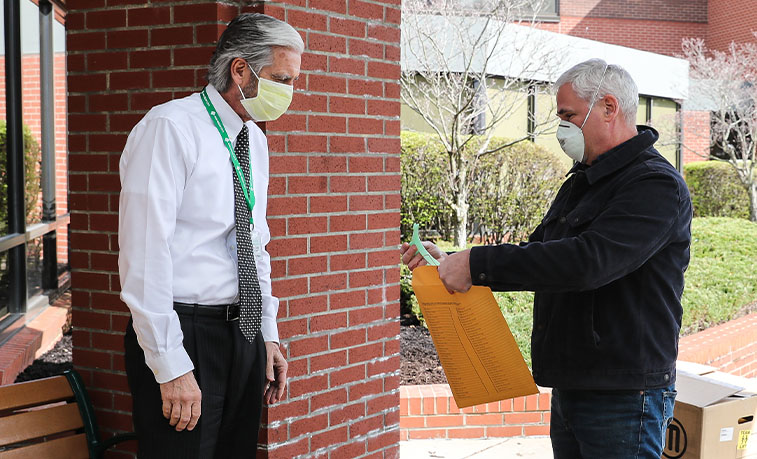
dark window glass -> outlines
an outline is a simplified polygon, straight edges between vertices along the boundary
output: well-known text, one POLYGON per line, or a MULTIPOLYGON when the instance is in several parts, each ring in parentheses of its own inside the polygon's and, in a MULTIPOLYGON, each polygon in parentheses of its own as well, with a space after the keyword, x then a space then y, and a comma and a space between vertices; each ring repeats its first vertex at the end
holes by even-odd
POLYGON ((43 241, 41 237, 27 242, 26 249, 27 283, 27 297, 29 298, 42 293, 42 279, 43 257, 43 241))
MULTIPOLYGON (((7 170, 6 147, 6 110, 2 109, 0 115, 0 237, 8 233, 8 217, 7 186, 7 170)), ((3 61, 5 63, 5 45, 4 18, 5 0, 0 1, 0 29, 4 33, 0 33, 0 53, 2 53, 3 61)), ((4 66, 0 71, 2 71, 2 88, 0 88, 0 106, 6 107, 5 72, 4 66)), ((8 255, 2 254, 5 258, 8 255)))
POLYGON ((20 10, 22 93, 22 116, 24 128, 25 201, 26 221, 27 226, 41 221, 42 209, 40 180, 41 152, 41 120, 42 116, 40 80, 41 73, 40 50, 40 35, 39 12, 37 5, 29 0, 20 0, 20 10))
POLYGON ((0 255, 0 320, 8 313, 8 289, 9 285, 8 264, 8 252, 1 252, 0 255))
POLYGON ((550 21, 559 20, 559 5, 558 0, 546 0, 540 1, 536 0, 532 2, 528 2, 520 8, 521 12, 520 17, 524 20, 529 20, 533 18, 544 21, 550 21))

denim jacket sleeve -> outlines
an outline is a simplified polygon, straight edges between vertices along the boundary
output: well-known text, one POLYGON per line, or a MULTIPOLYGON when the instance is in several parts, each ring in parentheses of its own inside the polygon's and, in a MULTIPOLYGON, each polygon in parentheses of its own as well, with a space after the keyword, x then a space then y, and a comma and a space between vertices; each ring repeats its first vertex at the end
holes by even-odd
POLYGON ((593 290, 610 283, 636 270, 667 244, 671 235, 683 221, 681 200, 684 198, 680 181, 670 174, 643 166, 636 174, 629 174, 615 189, 601 207, 593 208, 594 203, 581 203, 560 222, 554 221, 550 225, 565 224, 563 237, 546 241, 544 223, 540 225, 526 244, 476 247, 471 250, 470 259, 471 277, 475 285, 487 285, 496 290, 525 290, 558 292, 593 290))

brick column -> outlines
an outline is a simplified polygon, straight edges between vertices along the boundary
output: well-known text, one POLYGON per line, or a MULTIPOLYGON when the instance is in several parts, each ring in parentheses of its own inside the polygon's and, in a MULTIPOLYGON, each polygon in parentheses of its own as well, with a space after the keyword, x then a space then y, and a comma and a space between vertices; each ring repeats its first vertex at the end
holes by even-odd
MULTIPOLYGON (((118 163, 128 133, 150 107, 197 90, 204 84, 205 67, 224 24, 236 15, 239 8, 210 1, 141 3, 132 1, 100 0, 67 0, 67 64, 69 140, 70 241, 71 249, 74 361, 88 388, 101 429, 105 435, 119 431, 131 431, 131 401, 124 371, 123 350, 123 332, 129 317, 127 308, 119 299, 120 287, 117 264, 118 194, 120 190, 118 163)), ((133 457, 127 453, 110 453, 110 457, 133 457)))
POLYGON ((400 190, 399 165, 399 44, 400 0, 289 0, 266 3, 265 13, 286 21, 299 30, 306 44, 301 77, 297 84, 291 113, 267 126, 271 159, 269 222, 273 236, 269 249, 273 258, 274 292, 281 300, 279 327, 290 365, 290 385, 286 401, 266 410, 267 444, 258 457, 287 459, 293 457, 398 457, 399 433, 399 325, 399 277, 398 262, 400 190))
MULTIPOLYGON (((398 246, 399 240, 399 0, 291 0, 266 2, 261 9, 296 26, 307 43, 302 76, 297 84, 292 113, 267 126, 271 153, 270 222, 273 238, 269 247, 273 260, 274 293, 281 298, 280 332, 290 366, 291 385, 285 401, 266 410, 259 457, 397 457, 399 434, 398 246)), ((205 68, 224 25, 241 10, 237 2, 201 1, 67 0, 67 49, 69 129, 69 192, 75 364, 87 384, 103 434, 131 430, 131 402, 123 366, 123 333, 129 312, 120 300, 117 267, 118 162, 129 131, 151 106, 197 91, 204 83, 205 68)), ((128 446, 108 457, 132 457, 128 446)))

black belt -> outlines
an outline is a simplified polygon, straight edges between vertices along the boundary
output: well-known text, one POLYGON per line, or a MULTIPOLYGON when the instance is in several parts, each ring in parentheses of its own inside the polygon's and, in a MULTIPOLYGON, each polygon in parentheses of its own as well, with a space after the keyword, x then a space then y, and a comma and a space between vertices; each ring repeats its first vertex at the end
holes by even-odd
POLYGON ((239 304, 215 305, 208 305, 173 302, 174 310, 181 314, 196 314, 199 316, 221 318, 228 322, 240 319, 239 318, 239 304))

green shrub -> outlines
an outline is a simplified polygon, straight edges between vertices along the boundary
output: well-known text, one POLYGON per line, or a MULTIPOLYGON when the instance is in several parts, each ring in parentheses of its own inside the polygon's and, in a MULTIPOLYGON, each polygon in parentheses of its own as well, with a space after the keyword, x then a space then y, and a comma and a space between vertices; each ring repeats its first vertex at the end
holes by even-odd
MULTIPOLYGON (((41 157, 41 151, 39 145, 28 127, 24 126, 23 130, 25 158, 25 206, 27 223, 38 221, 41 215, 41 210, 38 204, 40 196, 41 188, 39 177, 39 172, 41 157)), ((7 129, 5 120, 0 120, 0 236, 7 234, 8 230, 8 200, 7 159, 7 129)))
POLYGON ((509 242, 519 242, 525 240, 542 219, 564 179, 565 165, 546 149, 530 142, 521 142, 507 148, 500 154, 493 154, 482 158, 481 163, 473 180, 474 185, 470 200, 471 210, 471 220, 477 225, 477 232, 482 240, 494 243, 509 242))
POLYGON ((749 199, 746 189, 742 184, 733 166, 727 163, 719 161, 700 161, 684 165, 684 176, 690 192, 695 217, 718 217, 749 218, 749 199))
POLYGON ((401 132, 401 233, 404 238, 409 240, 414 222, 419 224, 422 230, 436 229, 447 240, 451 234, 451 227, 453 216, 452 208, 441 198, 446 193, 444 188, 447 166, 447 161, 443 146, 436 137, 426 134, 407 132, 401 132))
MULTIPOLYGON (((537 226, 562 181, 565 167, 552 153, 542 147, 529 142, 521 142, 477 160, 472 156, 483 141, 482 137, 472 139, 466 146, 466 159, 470 164, 469 233, 474 229, 483 239, 501 241, 510 236, 508 240, 522 240, 537 226)), ((413 223, 418 223, 421 229, 437 231, 443 240, 451 240, 454 213, 450 204, 451 198, 448 159, 445 148, 435 135, 410 132, 401 132, 401 171, 402 175, 401 232, 404 238, 409 238, 413 223)), ((491 138, 490 148, 507 143, 507 139, 491 138)))
POLYGON ((531 367, 531 350, 530 343, 533 320, 533 307, 534 293, 526 291, 513 291, 511 292, 495 292, 494 296, 507 322, 515 340, 528 366, 531 367))

